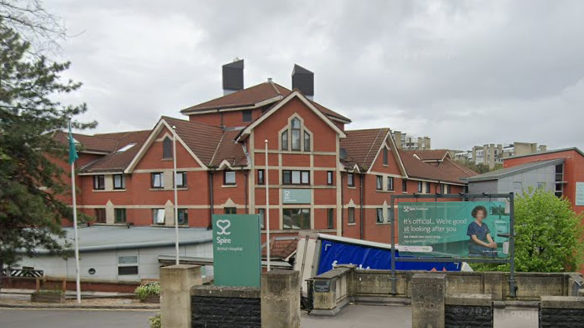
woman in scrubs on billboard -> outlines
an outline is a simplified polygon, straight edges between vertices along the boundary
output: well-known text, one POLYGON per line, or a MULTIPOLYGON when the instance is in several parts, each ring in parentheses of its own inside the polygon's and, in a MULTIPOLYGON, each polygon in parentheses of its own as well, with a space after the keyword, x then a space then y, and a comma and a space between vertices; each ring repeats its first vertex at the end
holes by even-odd
POLYGON ((486 223, 482 222, 487 218, 487 209, 483 206, 476 206, 471 213, 472 217, 476 219, 468 225, 467 234, 470 238, 469 247, 469 257, 497 257, 497 245, 493 240, 490 234, 490 230, 486 223))

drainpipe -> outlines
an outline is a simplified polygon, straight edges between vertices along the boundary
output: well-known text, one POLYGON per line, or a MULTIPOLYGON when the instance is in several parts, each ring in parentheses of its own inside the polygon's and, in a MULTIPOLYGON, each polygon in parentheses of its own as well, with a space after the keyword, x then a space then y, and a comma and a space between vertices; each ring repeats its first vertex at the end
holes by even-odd
POLYGON ((213 176, 215 172, 215 168, 211 168, 209 172, 209 216, 208 227, 207 227, 210 231, 212 228, 212 216, 214 213, 214 198, 213 193, 214 195, 213 189, 214 191, 213 184, 213 176))
POLYGON ((341 230, 341 236, 343 236, 344 228, 344 208, 345 210, 344 203, 344 191, 343 174, 341 174, 340 182, 341 194, 341 226, 336 228, 341 230))
POLYGON ((360 239, 364 241, 364 228, 365 230, 364 223, 364 204, 363 206, 364 199, 364 195, 365 177, 365 173, 361 173, 364 171, 361 168, 360 179, 360 239))
POLYGON ((242 170, 245 177, 244 197, 245 199, 245 213, 248 214, 249 214, 249 210, 248 205, 249 201, 248 196, 249 198, 248 187, 248 182, 249 184, 248 178, 249 174, 248 170, 242 170))

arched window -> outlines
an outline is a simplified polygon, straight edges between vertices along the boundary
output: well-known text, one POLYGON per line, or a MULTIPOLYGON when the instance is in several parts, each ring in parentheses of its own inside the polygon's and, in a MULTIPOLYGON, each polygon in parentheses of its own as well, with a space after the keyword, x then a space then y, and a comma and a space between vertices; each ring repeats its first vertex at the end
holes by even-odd
POLYGON ((172 140, 168 137, 166 137, 163 141, 163 159, 172 159, 173 157, 173 149, 172 140))
POLYGON ((306 130, 303 126, 302 122, 299 118, 295 117, 290 120, 289 127, 281 132, 280 141, 280 150, 305 151, 311 151, 311 138, 312 136, 310 132, 306 130))
POLYGON ((300 121, 298 118, 294 118, 291 122, 291 150, 296 151, 300 151, 301 149, 301 126, 300 121))

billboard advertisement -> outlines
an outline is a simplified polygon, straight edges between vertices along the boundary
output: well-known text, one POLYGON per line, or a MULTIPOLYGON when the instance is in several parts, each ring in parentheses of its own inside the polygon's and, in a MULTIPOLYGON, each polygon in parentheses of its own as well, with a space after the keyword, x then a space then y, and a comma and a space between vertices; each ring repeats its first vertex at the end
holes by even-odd
POLYGON ((213 215, 212 219, 213 233, 214 280, 214 285, 227 286, 237 286, 260 287, 261 269, 260 215, 213 215))
POLYGON ((411 246, 413 251, 425 250, 418 256, 438 257, 507 259, 509 255, 509 244, 510 216, 506 202, 498 201, 468 201, 466 202, 400 202, 398 206, 398 215, 396 221, 398 232, 398 244, 403 247, 411 246), (429 246, 426 250, 420 246, 429 246))

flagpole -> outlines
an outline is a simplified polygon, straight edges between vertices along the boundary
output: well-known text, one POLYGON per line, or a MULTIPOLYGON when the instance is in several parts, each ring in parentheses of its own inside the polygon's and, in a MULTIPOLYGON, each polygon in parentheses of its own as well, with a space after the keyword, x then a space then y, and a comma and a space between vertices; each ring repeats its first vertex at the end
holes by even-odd
POLYGON ((271 269, 270 238, 270 217, 269 212, 270 214, 269 199, 269 180, 268 175, 269 177, 268 146, 268 141, 269 140, 265 139, 265 181, 266 203, 266 237, 267 259, 267 271, 269 272, 271 269))
POLYGON ((177 179, 177 163, 176 158, 177 160, 176 147, 176 126, 172 126, 173 132, 173 171, 174 177, 173 181, 174 197, 174 211, 175 231, 175 235, 176 241, 175 239, 176 249, 176 265, 180 264, 179 234, 178 211, 178 206, 177 179))
MULTIPOLYGON (((78 238, 78 222, 77 218, 76 197, 76 191, 75 168, 75 160, 71 161, 72 200, 73 212, 74 236, 75 257, 76 269, 76 295, 77 303, 80 304, 81 302, 81 296, 80 273, 79 245, 78 238)), ((71 129, 71 123, 70 121, 69 130, 70 134, 70 138, 72 138, 71 129)), ((69 141, 73 144, 71 140, 69 141)))

